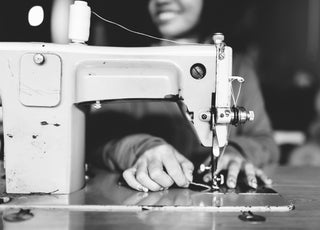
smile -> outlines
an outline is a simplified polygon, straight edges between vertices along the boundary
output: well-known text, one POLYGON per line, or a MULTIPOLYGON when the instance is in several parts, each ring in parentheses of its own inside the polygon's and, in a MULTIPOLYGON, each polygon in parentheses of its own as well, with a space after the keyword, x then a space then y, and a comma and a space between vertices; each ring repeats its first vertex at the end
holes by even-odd
POLYGON ((178 13, 174 11, 162 11, 157 13, 157 17, 160 22, 164 22, 174 19, 177 15, 178 13))

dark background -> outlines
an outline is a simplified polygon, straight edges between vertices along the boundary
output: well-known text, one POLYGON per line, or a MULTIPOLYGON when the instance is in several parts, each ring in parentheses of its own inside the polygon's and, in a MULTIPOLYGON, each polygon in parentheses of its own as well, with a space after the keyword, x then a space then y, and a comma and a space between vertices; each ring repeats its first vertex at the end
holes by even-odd
MULTIPOLYGON (((209 32, 223 32, 226 38, 226 42, 238 52, 248 52, 255 57, 257 69, 266 103, 267 110, 270 115, 275 130, 298 130, 306 133, 312 120, 316 117, 314 102, 319 83, 319 47, 320 41, 319 36, 320 22, 319 18, 320 6, 319 0, 279 0, 275 1, 233 0, 225 0, 212 4, 206 19, 206 30, 212 30, 209 32)), ((17 1, 2 1, 0 16, 0 41, 36 41, 51 42, 50 33, 50 13, 52 0, 23 0, 17 1), (45 20, 39 27, 30 27, 27 22, 28 10, 35 5, 42 5, 45 11, 45 20)), ((89 4, 93 11, 110 20, 115 21, 131 29, 158 36, 157 32, 153 26, 147 11, 147 0, 90 0, 89 4)), ((96 30, 92 29, 89 44, 119 46, 147 46, 155 42, 154 40, 130 33, 110 24, 103 22, 92 14, 92 25, 96 25, 104 30, 102 38, 98 36, 96 30)))

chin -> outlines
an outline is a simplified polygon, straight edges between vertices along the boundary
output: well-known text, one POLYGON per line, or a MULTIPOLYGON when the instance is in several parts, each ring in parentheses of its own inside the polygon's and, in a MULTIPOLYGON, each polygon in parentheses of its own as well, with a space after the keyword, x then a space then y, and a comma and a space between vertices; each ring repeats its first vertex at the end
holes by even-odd
POLYGON ((183 34, 185 33, 181 30, 178 30, 177 27, 164 26, 159 28, 159 32, 161 33, 164 38, 174 39, 173 40, 176 38, 181 37, 182 33, 183 34))

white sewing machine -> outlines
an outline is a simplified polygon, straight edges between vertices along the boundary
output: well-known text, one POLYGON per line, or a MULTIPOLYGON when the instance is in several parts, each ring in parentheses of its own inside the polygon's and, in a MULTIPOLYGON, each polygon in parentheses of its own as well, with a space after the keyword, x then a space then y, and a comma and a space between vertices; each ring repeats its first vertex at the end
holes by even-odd
MULTIPOLYGON (((123 99, 172 99, 181 100, 188 107, 187 116, 193 124, 202 145, 213 147, 213 158, 218 159, 221 148, 227 145, 228 125, 242 123, 253 118, 251 113, 231 107, 232 49, 223 44, 223 35, 219 34, 214 37, 215 45, 157 47, 147 48, 128 48, 96 47, 85 45, 88 28, 77 37, 77 29, 73 30, 79 20, 75 20, 71 9, 70 32, 71 44, 65 45, 38 43, 0 43, 0 85, 3 113, 6 189, 7 193, 49 193, 66 194, 79 190, 84 187, 85 161, 85 113, 77 105, 84 102, 90 102, 99 107, 100 101, 123 99)), ((80 11, 89 9, 85 2, 76 1, 73 7, 80 7, 80 11)))

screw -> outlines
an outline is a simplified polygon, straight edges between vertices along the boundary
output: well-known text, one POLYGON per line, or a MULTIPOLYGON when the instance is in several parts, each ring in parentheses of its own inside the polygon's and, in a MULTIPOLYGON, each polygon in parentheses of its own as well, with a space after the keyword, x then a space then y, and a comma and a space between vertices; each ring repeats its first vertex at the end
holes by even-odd
POLYGON ((217 44, 215 45, 220 44, 224 41, 224 35, 221 33, 215 33, 212 38, 214 42, 214 44, 217 44))
POLYGON ((101 109, 102 106, 101 105, 100 101, 96 101, 93 105, 93 108, 97 110, 100 109, 101 109))
POLYGON ((206 114, 202 114, 201 117, 204 121, 205 120, 207 119, 207 115, 206 114))
POLYGON ((247 114, 247 120, 252 121, 254 120, 254 112, 252 111, 248 111, 247 114))
POLYGON ((39 65, 41 65, 45 62, 45 58, 44 55, 43 55, 39 53, 37 54, 35 54, 33 58, 34 62, 39 65))
POLYGON ((191 76, 196 79, 201 79, 205 77, 206 73, 206 69, 204 65, 199 63, 194 64, 191 68, 190 71, 191 76))

